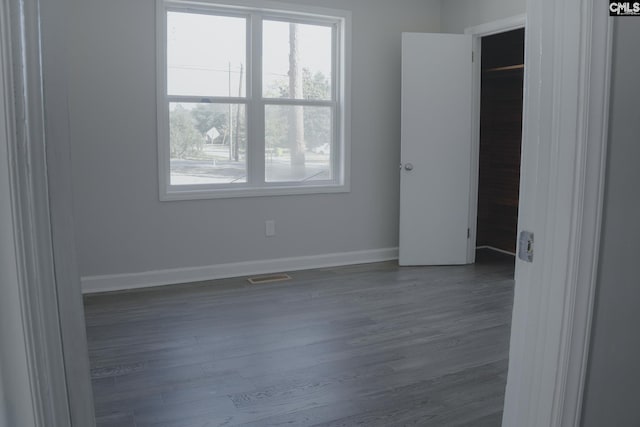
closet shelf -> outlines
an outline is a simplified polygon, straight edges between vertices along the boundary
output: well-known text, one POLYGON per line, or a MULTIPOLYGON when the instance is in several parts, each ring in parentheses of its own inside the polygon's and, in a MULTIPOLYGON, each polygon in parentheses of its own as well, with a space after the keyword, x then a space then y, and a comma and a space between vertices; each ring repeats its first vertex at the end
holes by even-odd
POLYGON ((517 64, 515 65, 498 67, 490 68, 483 70, 483 72, 489 72, 508 71, 522 69, 524 69, 524 64, 517 64))

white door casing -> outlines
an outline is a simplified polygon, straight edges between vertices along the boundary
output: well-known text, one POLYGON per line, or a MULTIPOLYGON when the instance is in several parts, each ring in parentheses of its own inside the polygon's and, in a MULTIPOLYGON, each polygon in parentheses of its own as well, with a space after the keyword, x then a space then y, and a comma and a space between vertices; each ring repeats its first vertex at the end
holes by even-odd
POLYGON ((606 152, 611 41, 611 22, 606 5, 594 0, 527 0, 527 12, 525 97, 518 229, 535 232, 534 258, 532 263, 517 261, 515 292, 503 426, 533 427, 538 426, 568 427, 579 426, 588 353, 600 234, 606 152))
MULTIPOLYGON (((28 369, 28 380, 6 378, 4 371, 2 381, 10 381, 7 388, 10 392, 27 387, 32 397, 16 405, 8 404, 6 408, 9 425, 72 427, 90 427, 95 425, 82 301, 75 258, 69 160, 68 114, 66 98, 66 19, 69 15, 66 0, 9 0, 0 5, 0 52, 5 96, 3 100, 11 130, 6 141, 10 178, 8 183, 11 195, 7 201, 14 219, 13 228, 17 273, 16 290, 20 298, 14 309, 20 313, 22 334, 14 334, 12 342, 22 341, 26 355, 24 359, 28 369)), ((6 298, 10 291, 0 285, 0 298, 6 298)))
MULTIPOLYGON (((526 23, 526 15, 522 14, 472 27, 465 29, 465 34, 472 35, 472 44, 475 60, 473 64, 472 93, 472 128, 471 151, 470 193, 469 208, 469 223, 470 237, 468 241, 467 258, 467 263, 475 263, 477 240, 477 228, 479 177, 480 133, 481 95, 481 80, 482 76, 481 63, 481 54, 482 38, 488 36, 524 28, 526 23)), ((524 78, 528 77, 525 72, 524 78)))

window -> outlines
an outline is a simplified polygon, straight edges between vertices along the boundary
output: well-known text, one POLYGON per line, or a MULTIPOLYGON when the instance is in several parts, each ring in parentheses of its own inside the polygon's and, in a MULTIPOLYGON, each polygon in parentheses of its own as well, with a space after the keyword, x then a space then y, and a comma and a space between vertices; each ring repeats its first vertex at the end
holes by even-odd
POLYGON ((167 200, 348 191, 349 123, 347 40, 349 16, 347 12, 306 7, 294 10, 291 5, 271 10, 176 0, 158 0, 158 139, 161 200, 167 200))

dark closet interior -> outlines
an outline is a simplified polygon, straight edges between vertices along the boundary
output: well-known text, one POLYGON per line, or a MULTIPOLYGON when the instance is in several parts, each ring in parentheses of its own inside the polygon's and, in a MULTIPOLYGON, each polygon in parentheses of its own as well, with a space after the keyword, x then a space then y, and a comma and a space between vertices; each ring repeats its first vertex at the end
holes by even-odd
POLYGON ((476 246, 481 247, 489 247, 515 253, 516 247, 522 126, 524 59, 524 28, 503 33, 481 38, 481 101, 477 235, 476 246))

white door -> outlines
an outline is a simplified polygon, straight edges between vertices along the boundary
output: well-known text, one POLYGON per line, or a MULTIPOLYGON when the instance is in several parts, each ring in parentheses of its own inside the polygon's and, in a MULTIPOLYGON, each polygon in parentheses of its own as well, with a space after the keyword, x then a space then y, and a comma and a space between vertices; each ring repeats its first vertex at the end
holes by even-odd
POLYGON ((470 35, 404 33, 402 39, 402 112, 399 265, 446 265, 467 263, 470 187, 471 153, 472 43, 470 35))

